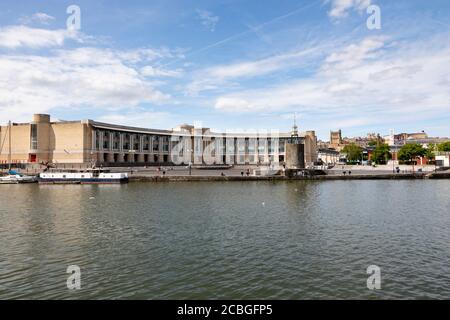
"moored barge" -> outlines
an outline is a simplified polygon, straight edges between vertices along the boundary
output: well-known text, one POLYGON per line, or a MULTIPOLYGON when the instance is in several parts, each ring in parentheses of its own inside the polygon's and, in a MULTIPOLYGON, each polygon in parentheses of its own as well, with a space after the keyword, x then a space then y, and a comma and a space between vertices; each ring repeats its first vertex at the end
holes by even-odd
POLYGON ((84 172, 49 172, 41 173, 38 178, 38 182, 41 184, 119 184, 128 183, 129 179, 127 173, 112 173, 107 170, 95 169, 84 172))

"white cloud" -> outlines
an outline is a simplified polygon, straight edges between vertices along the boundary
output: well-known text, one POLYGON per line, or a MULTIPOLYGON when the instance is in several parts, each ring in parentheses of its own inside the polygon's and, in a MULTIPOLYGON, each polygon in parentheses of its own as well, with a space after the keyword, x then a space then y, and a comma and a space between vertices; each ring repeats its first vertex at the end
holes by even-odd
POLYGON ((39 23, 44 25, 48 25, 51 22, 55 20, 56 19, 52 16, 42 12, 38 12, 30 16, 22 16, 18 21, 22 24, 26 24, 39 23))
POLYGON ((41 29, 37 28, 32 28, 25 26, 10 26, 6 27, 0 28, 0 47, 6 47, 4 48, 14 49, 22 47, 27 47, 35 49, 50 47, 59 47, 63 45, 66 40, 71 39, 82 43, 82 35, 78 33, 69 31, 64 29, 54 30, 41 29))
POLYGON ((258 107, 250 103, 250 102, 243 98, 233 97, 219 97, 216 102, 215 104, 215 108, 217 109, 226 111, 231 112, 244 112, 253 111, 258 108, 258 107))
POLYGON ((212 32, 214 32, 216 26, 219 21, 219 17, 214 15, 214 14, 206 10, 203 10, 197 9, 197 13, 198 17, 201 21, 202 25, 203 25, 209 30, 212 32))
POLYGON ((183 72, 181 69, 172 70, 168 70, 155 67, 151 66, 144 66, 140 71, 141 75, 145 76, 146 77, 174 77, 176 78, 181 76, 183 72))
POLYGON ((225 86, 229 88, 236 84, 229 82, 233 80, 243 79, 261 76, 290 69, 304 67, 308 66, 311 61, 321 55, 326 47, 332 47, 329 43, 328 45, 314 46, 304 49, 277 55, 257 60, 232 63, 232 64, 214 66, 201 70, 194 74, 194 80, 187 86, 186 93, 191 96, 196 96, 199 92, 218 89, 225 86))
POLYGON ((367 8, 371 3, 371 0, 330 0, 331 4, 331 9, 328 13, 330 17, 337 18, 339 18, 344 17, 348 15, 348 11, 353 10, 357 10, 361 12, 367 8))
POLYGON ((117 55, 121 58, 128 61, 133 63, 154 61, 161 59, 184 59, 183 53, 179 50, 171 50, 167 48, 154 49, 152 48, 138 48, 138 49, 122 51, 123 52, 117 51, 117 55))
POLYGON ((125 110, 121 110, 121 113, 109 113, 99 117, 97 121, 121 125, 128 125, 136 127, 146 128, 169 129, 175 125, 177 121, 173 115, 167 112, 161 112, 147 111, 139 110, 141 111, 130 112, 125 110))
POLYGON ((301 51, 273 56, 268 58, 247 62, 237 63, 229 65, 218 66, 210 68, 205 71, 208 76, 215 78, 225 79, 228 78, 251 77, 267 74, 295 64, 299 64, 303 61, 299 59, 310 55, 317 51, 320 48, 309 48, 301 51))
POLYGON ((144 103, 150 103, 159 104, 167 101, 171 97, 163 93, 156 88, 154 83, 141 76, 139 68, 123 57, 133 57, 133 51, 116 51, 108 49, 85 48, 70 50, 59 49, 47 56, 31 55, 0 55, 0 114, 3 121, 7 118, 18 120, 28 118, 30 114, 38 112, 47 112, 54 108, 78 108, 87 107, 108 110, 126 107, 132 108, 144 103))
POLYGON ((387 38, 371 37, 349 46, 344 47, 329 55, 315 74, 307 78, 294 80, 282 84, 262 87, 258 89, 238 91, 234 93, 222 95, 216 99, 215 109, 227 112, 274 112, 296 110, 313 114, 332 114, 342 118, 359 119, 358 122, 376 124, 394 120, 398 122, 414 117, 418 118, 437 117, 450 111, 450 92, 449 88, 450 72, 450 43, 448 34, 440 34, 436 38, 410 44, 390 42, 387 38))
POLYGON ((365 39, 361 42, 357 44, 352 44, 346 47, 342 50, 338 52, 333 53, 327 57, 325 65, 323 67, 323 71, 331 70, 329 71, 345 70, 359 65, 365 60, 378 58, 382 53, 381 49, 383 48, 387 37, 371 37, 365 39))

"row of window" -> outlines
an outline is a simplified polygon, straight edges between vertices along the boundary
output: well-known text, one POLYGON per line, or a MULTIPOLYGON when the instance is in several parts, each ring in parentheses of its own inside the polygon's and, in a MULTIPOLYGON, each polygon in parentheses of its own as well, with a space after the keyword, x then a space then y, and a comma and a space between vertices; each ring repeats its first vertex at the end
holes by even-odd
MULTIPOLYGON (((170 140, 170 136, 146 135, 141 135, 124 133, 122 137, 123 150, 133 150, 140 151, 141 138, 143 143, 142 148, 143 152, 152 150, 156 152, 160 151, 160 145, 163 152, 169 152, 170 140)), ((276 145, 272 144, 271 140, 260 140, 250 139, 241 140, 238 139, 237 147, 239 152, 244 153, 246 149, 250 153, 254 153, 256 148, 259 153, 265 153, 267 147, 269 153, 273 153, 276 145)), ((102 146, 104 150, 119 150, 121 138, 119 132, 100 131, 96 129, 95 149, 100 150, 100 138, 102 134, 103 142, 102 146)), ((221 143, 223 150, 227 149, 234 153, 234 143, 231 144, 226 140, 226 146, 223 142, 221 143)), ((282 153, 285 151, 285 145, 286 139, 280 139, 278 143, 279 152, 282 153)), ((194 144, 197 152, 200 147, 202 144, 199 142, 194 144)), ((210 142, 206 141, 203 141, 203 148, 210 142)), ((198 139, 203 139, 199 137, 198 139)))
MULTIPOLYGON (((125 133, 122 136, 122 146, 123 150, 135 150, 139 151, 140 149, 141 137, 143 142, 142 147, 143 151, 151 151, 159 152, 161 146, 163 152, 169 152, 169 137, 167 136, 145 135, 141 135, 125 133)), ((103 138, 102 148, 106 150, 112 149, 115 150, 120 150, 121 134, 118 132, 103 131, 95 130, 95 147, 98 151, 100 149, 101 137, 103 138)))

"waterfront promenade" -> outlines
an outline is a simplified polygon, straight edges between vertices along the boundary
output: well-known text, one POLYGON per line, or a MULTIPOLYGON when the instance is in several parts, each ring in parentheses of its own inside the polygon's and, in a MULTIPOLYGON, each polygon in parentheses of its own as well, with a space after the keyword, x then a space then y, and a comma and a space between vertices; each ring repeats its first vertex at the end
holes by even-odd
POLYGON ((129 171, 130 181, 228 181, 256 181, 260 180, 264 181, 303 180, 379 180, 402 179, 450 179, 450 171, 438 172, 436 173, 428 168, 419 173, 417 170, 413 173, 411 167, 405 168, 398 173, 394 173, 390 170, 383 168, 372 168, 370 167, 354 169, 349 169, 346 167, 337 169, 320 171, 305 171, 310 173, 304 176, 288 177, 282 175, 274 176, 252 176, 253 168, 243 167, 236 167, 224 170, 198 169, 192 169, 191 172, 187 168, 181 167, 163 167, 159 170, 156 168, 121 168, 129 171), (250 174, 246 175, 248 169, 250 174), (349 171, 353 172, 349 175, 349 171))
MULTIPOLYGON (((259 168, 256 166, 236 166, 229 168, 190 168, 183 166, 123 167, 113 167, 103 168, 116 172, 128 172, 131 182, 191 181, 273 181, 296 180, 364 180, 417 179, 450 179, 450 170, 435 172, 434 166, 416 166, 414 173, 411 166, 401 165, 399 173, 393 173, 392 167, 388 166, 370 167, 372 166, 343 166, 341 165, 329 170, 306 170, 307 174, 303 176, 287 177, 283 175, 269 176, 253 176, 253 170, 259 168)), ((43 170, 17 170, 26 174, 37 174, 43 170)))

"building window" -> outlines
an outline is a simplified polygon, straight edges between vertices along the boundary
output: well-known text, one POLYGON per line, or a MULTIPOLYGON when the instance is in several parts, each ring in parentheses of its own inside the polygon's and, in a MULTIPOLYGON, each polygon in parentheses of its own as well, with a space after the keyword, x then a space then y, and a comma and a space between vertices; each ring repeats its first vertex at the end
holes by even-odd
POLYGON ((159 151, 159 137, 157 136, 152 136, 153 146, 153 151, 159 151))
POLYGON ((31 124, 31 132, 30 136, 31 136, 30 142, 31 140, 30 149, 35 150, 37 150, 38 146, 37 139, 37 125, 35 124, 31 124))
POLYGON ((130 150, 130 136, 129 134, 125 134, 123 148, 125 150, 130 150))
POLYGON ((103 149, 109 149, 110 145, 110 133, 107 131, 106 130, 103 134, 103 149))
POLYGON ((144 136, 143 139, 143 151, 149 151, 150 147, 149 138, 149 136, 144 136))
POLYGON ((163 139, 163 152, 169 152, 169 139, 166 135, 163 139))
POLYGON ((99 150, 100 136, 100 131, 97 130, 95 134, 96 135, 95 138, 95 149, 98 150, 99 150))
POLYGON ((285 151, 285 141, 284 139, 280 139, 279 142, 279 151, 280 153, 284 153, 285 151))
POLYGON ((266 152, 267 144, 267 140, 265 139, 259 139, 258 144, 258 153, 264 153, 266 152))
POLYGON ((257 142, 256 139, 249 139, 248 141, 247 139, 248 153, 255 153, 256 146, 257 142))

